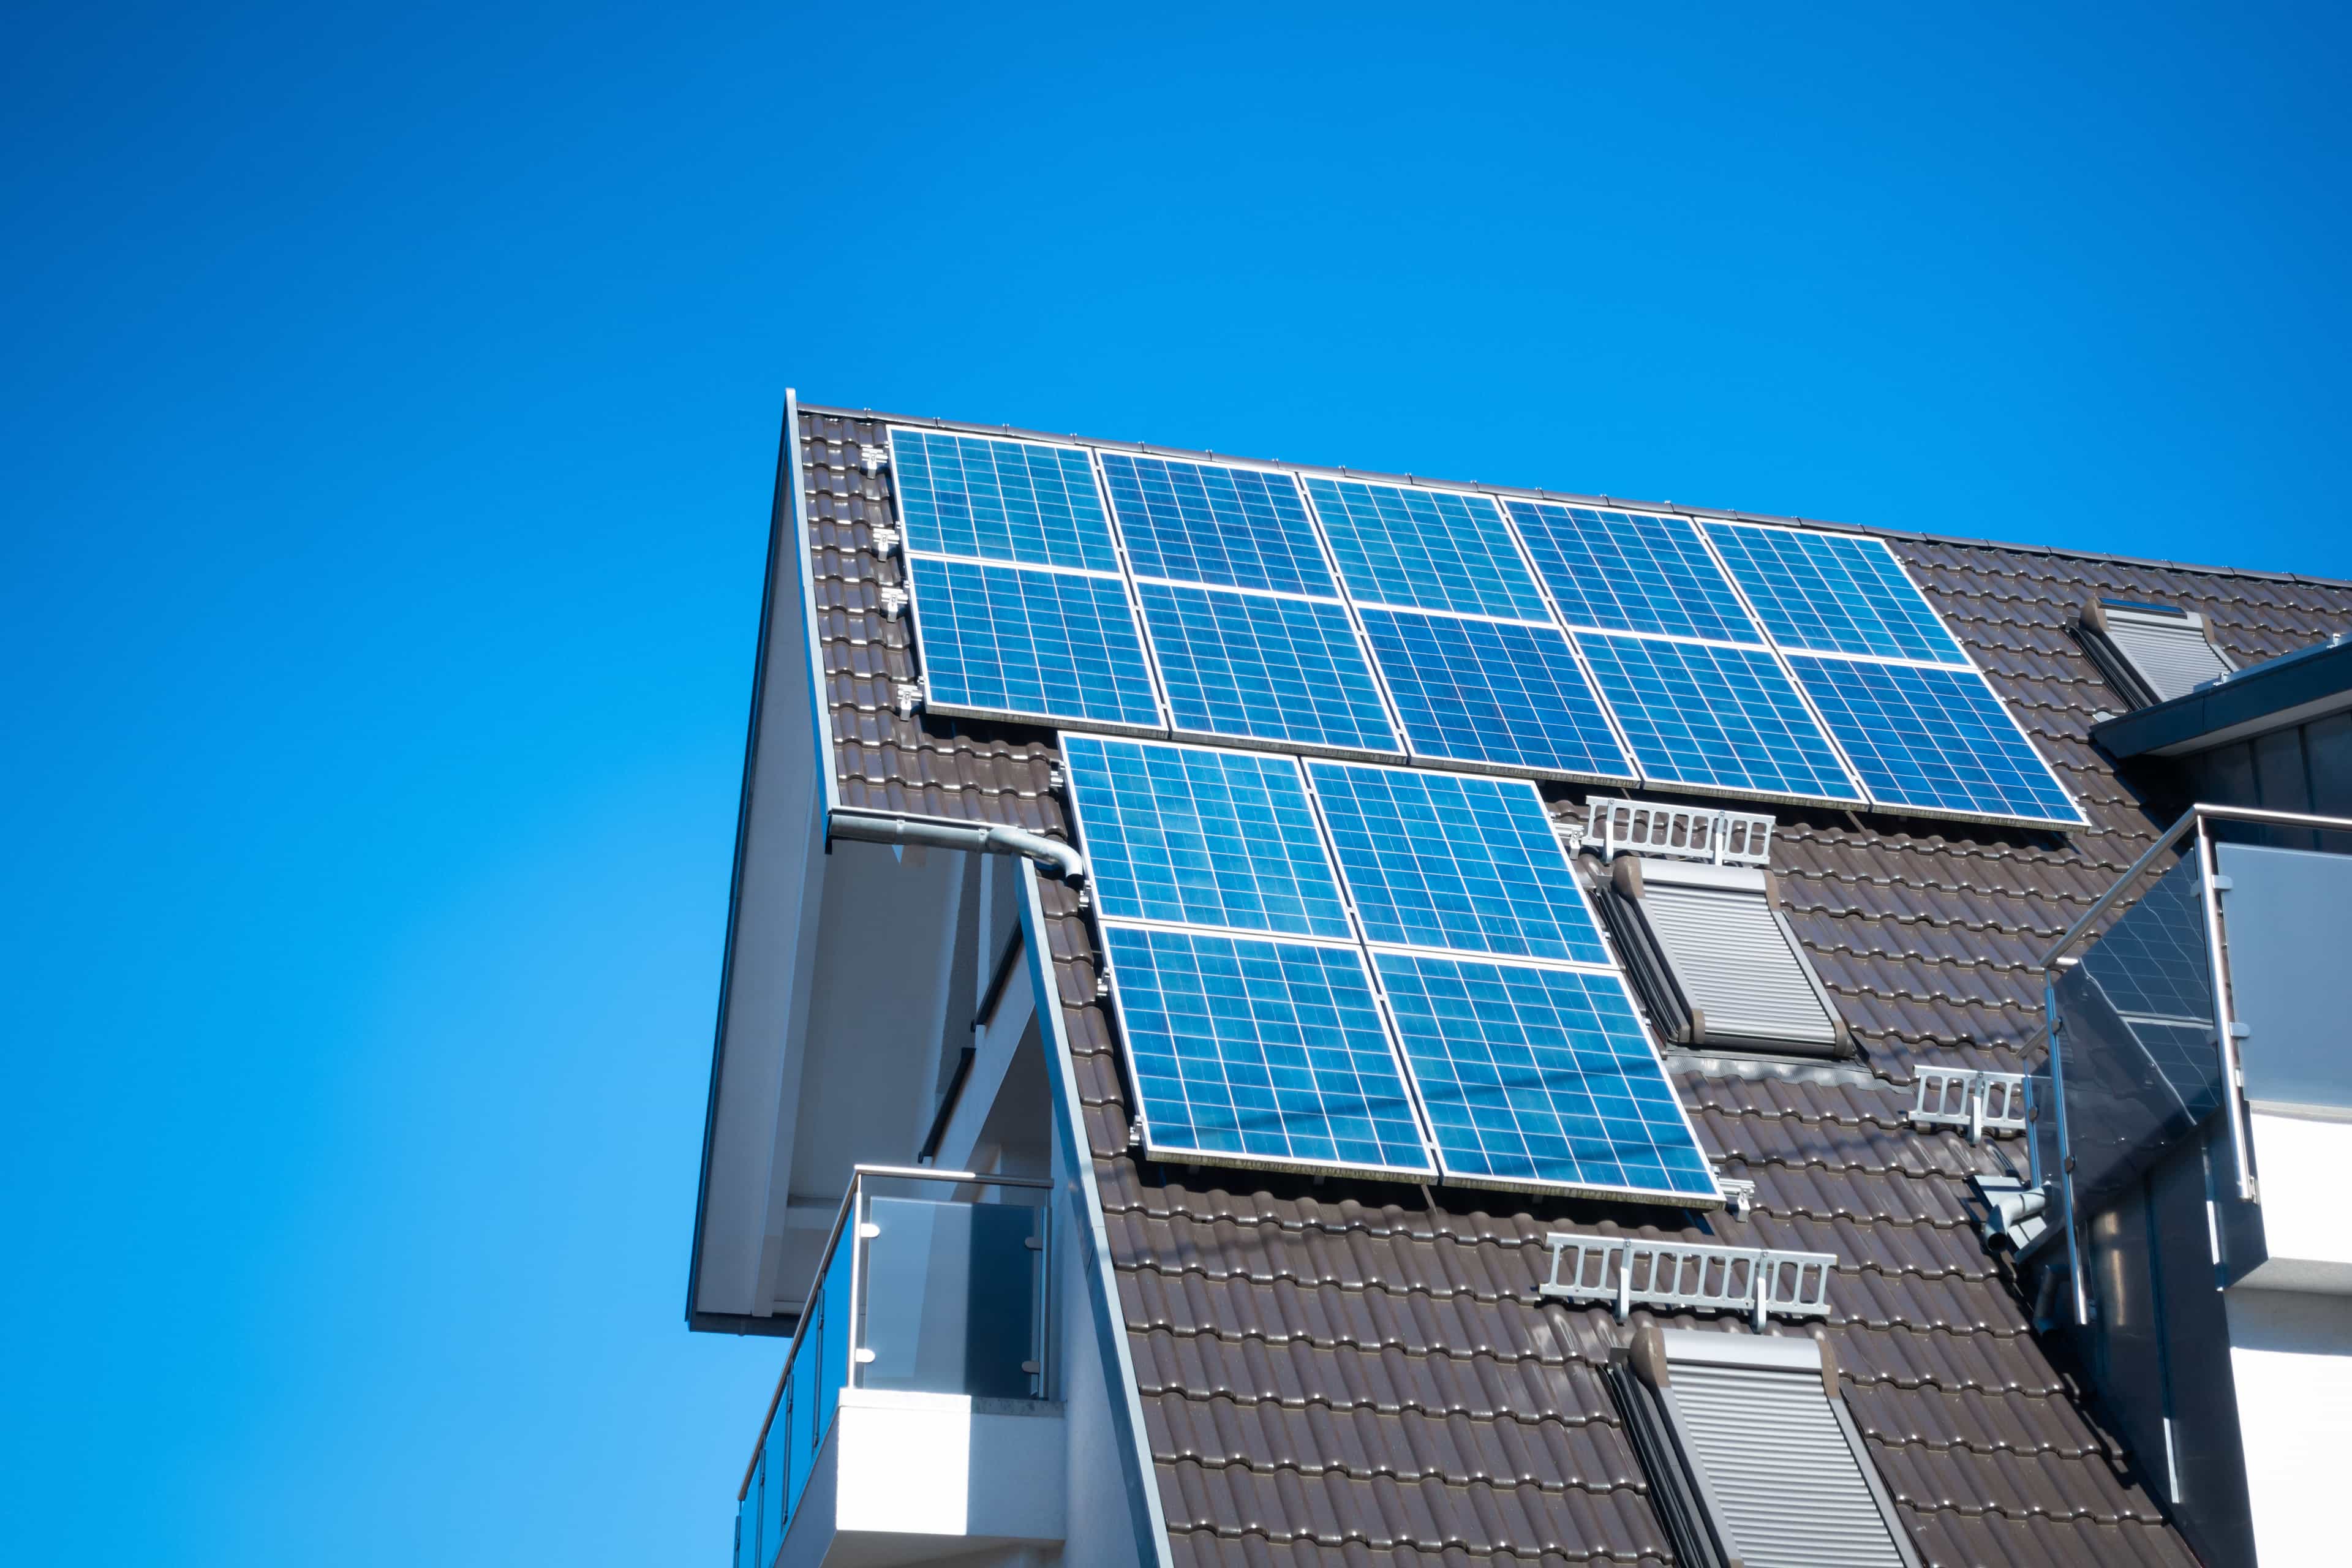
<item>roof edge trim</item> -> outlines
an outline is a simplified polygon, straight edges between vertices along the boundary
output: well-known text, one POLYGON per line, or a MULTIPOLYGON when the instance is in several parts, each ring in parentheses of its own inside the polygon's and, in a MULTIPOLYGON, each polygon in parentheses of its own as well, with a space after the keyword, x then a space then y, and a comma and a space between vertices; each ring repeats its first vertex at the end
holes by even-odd
POLYGON ((2321 714, 2336 698, 2352 707, 2352 639, 2303 650, 2306 657, 2289 655, 2242 668, 2227 679, 2093 726, 2091 738, 2119 760, 2190 751, 2259 731, 2269 720, 2282 725, 2321 714))
POLYGON ((1056 1132, 1072 1178, 1067 1193, 1089 1254, 1081 1266, 1087 1280, 1088 1305, 1100 1351, 1112 1426, 1124 1444, 1123 1464, 1139 1562, 1146 1568, 1173 1568, 1168 1526, 1139 1392, 1139 1385, 1118 1297, 1109 1237, 1090 1147, 1084 1132, 1085 1118, 1055 974, 1055 960, 1040 897, 1037 867, 1024 858, 1017 869, 1023 942, 1043 1039, 1049 1059, 1047 1078, 1055 1106, 1056 1132))

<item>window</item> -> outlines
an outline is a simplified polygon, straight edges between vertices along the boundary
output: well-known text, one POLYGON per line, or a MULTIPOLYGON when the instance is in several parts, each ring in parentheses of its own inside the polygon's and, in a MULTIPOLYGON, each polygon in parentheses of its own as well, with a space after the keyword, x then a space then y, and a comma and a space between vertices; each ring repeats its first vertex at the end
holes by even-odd
POLYGON ((2236 666, 2209 640, 2203 616, 2171 605, 2105 598, 2092 601, 2082 613, 2081 639, 2107 679, 2134 709, 2187 694, 2201 683, 2230 674, 2236 666))
POLYGON ((1842 1398, 1835 1363, 1826 1341, 1731 1332, 1663 1330, 1644 1324, 1627 1348, 1614 1352, 1606 1374, 1651 1485, 1651 1497, 1682 1563, 1696 1568, 1830 1563, 1858 1568, 1919 1568, 1919 1563, 1842 1398))
POLYGON ((1767 1051, 1820 1058, 1853 1056, 1853 1037, 1777 905, 1776 881, 1765 867, 1771 818, 1746 814, 1709 813, 1595 798, 1585 845, 1608 859, 1607 870, 1594 879, 1596 900, 1655 1024, 1669 1041, 1690 1048, 1767 1051))

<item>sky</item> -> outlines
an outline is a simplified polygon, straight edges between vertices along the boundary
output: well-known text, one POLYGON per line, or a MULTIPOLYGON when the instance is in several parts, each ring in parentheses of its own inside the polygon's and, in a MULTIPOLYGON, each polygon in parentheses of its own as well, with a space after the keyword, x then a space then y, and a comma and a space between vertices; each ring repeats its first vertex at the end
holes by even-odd
POLYGON ((2 1062, 0 1561, 148 1564, 719 1563, 780 1346, 685 1331, 682 1312, 761 570, 784 388, 807 400, 1323 463, 1782 512, 1922 531, 2352 578, 2347 530, 2345 19, 2325 7, 1195 7, 1155 18, 1014 7, 244 7, 12 6, 0 55, 0 644, 10 657, 0 802, 16 826, 0 941, 13 1015, 2 1062))

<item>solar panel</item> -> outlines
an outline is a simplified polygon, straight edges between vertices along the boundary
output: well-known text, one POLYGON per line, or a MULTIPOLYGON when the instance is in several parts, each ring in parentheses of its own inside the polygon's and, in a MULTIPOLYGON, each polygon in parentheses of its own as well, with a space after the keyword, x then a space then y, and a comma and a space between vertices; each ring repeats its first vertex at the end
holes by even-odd
POLYGON ((1137 576, 1337 597, 1338 592, 1294 481, 1288 474, 1104 452, 1101 460, 1130 565, 1137 576))
POLYGON ((1370 942, 1606 964, 1608 953, 1538 791, 1526 781, 1351 764, 1314 763, 1307 769, 1359 919, 1370 942))
POLYGON ((1553 626, 1367 608, 1360 613, 1375 657, 1400 710, 1412 751, 1423 757, 1628 781, 1634 776, 1563 634, 1553 626))
POLYGON ((1581 632, 1577 640, 1647 780, 1847 801, 1864 799, 1777 660, 1765 649, 1581 632))
POLYGON ((911 555, 907 559, 928 705, 940 710, 1155 728, 1160 725, 1159 709, 1123 581, 1116 576, 1046 571, 911 555))
POLYGON ((1892 806, 1913 806, 2063 826, 2081 826, 2085 820, 1982 676, 1974 670, 1791 654, 1789 661, 1875 803, 1892 806))
POLYGON ((927 553, 1117 573, 1119 563, 1087 454, 1076 447, 893 426, 889 433, 894 484, 908 550, 927 553))
POLYGON ((1883 541, 1863 536, 1710 521, 1706 531, 1774 642, 1785 649, 1881 656, 1966 666, 1968 659, 1937 613, 1907 577, 1883 541))
POLYGON ((1689 1121, 1617 975, 1382 952, 1374 958, 1447 1179, 1464 1183, 1699 1201, 1721 1196, 1689 1121))
POLYGON ((1096 899, 1102 916, 1350 940, 1354 933, 1295 758, 1067 734, 1061 746, 1096 899))
POLYGON ((1305 481, 1351 596, 1358 602, 1538 621, 1549 620, 1549 610, 1491 500, 1454 492, 1308 476, 1305 481))
POLYGON ((1637 631, 1759 644, 1764 640, 1688 520, 1516 500, 1507 502, 1508 511, 1570 627, 1637 631))
POLYGON ((1103 936, 1147 1153, 1155 1157, 1352 1171, 1417 1178, 1433 1174, 1360 948, 1104 924, 1103 936))
POLYGON ((1339 603, 1145 582, 1139 584, 1146 621, 1179 731, 1391 753, 1402 751, 1353 628, 1339 603))

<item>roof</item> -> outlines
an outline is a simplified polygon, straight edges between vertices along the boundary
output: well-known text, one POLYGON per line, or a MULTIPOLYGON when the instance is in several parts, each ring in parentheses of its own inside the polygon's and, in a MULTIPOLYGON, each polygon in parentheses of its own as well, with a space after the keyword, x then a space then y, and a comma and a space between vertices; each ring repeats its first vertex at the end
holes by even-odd
MULTIPOLYGON (((1548 1231, 1639 1234, 1833 1252, 1840 1258, 1826 1328, 1854 1417, 1923 1558, 1930 1563, 2193 1563, 2195 1560, 2031 1326, 2032 1309, 2006 1258, 1989 1254, 1973 1229, 1968 1177, 2001 1168, 1995 1148, 1907 1123, 1915 1065, 2024 1070, 2041 1016, 2038 957, 2153 841, 2159 824, 2089 740, 2094 715, 2123 706, 2068 629, 2084 599, 2098 593, 2181 605, 2205 613, 2218 642, 2243 665, 2293 650, 2352 624, 2352 585, 1873 531, 1892 545, 2090 816, 2092 827, 2068 836, 1782 806, 1771 852, 1790 920, 1862 1046, 1864 1068, 1742 1077, 1678 1059, 1675 1082, 1725 1174, 1757 1183, 1751 1214, 1662 1233, 1661 1208, 1156 1163, 1129 1151, 1127 1094, 1096 988, 1097 937, 1073 891, 1044 883, 1056 971, 1174 1562, 1181 1563, 1672 1563, 1674 1555, 1601 1373, 1628 1331, 1607 1310, 1538 1299, 1548 1231)), ((857 446, 880 443, 888 418, 803 407, 801 425, 814 580, 842 805, 1068 831, 1050 731, 897 713, 892 682, 914 679, 906 625, 880 606, 899 569, 873 550, 870 525, 888 519, 888 473, 863 473, 857 446)), ((1665 1327, 1721 1329, 1719 1320, 1635 1310, 1665 1327)), ((1582 791, 1545 786, 1559 813, 1582 791)))
POLYGON ((2097 724, 2093 735, 2102 747, 2122 760, 2147 754, 2176 754, 2209 747, 2352 704, 2352 642, 2338 637, 2238 671, 2175 698, 2097 724))

